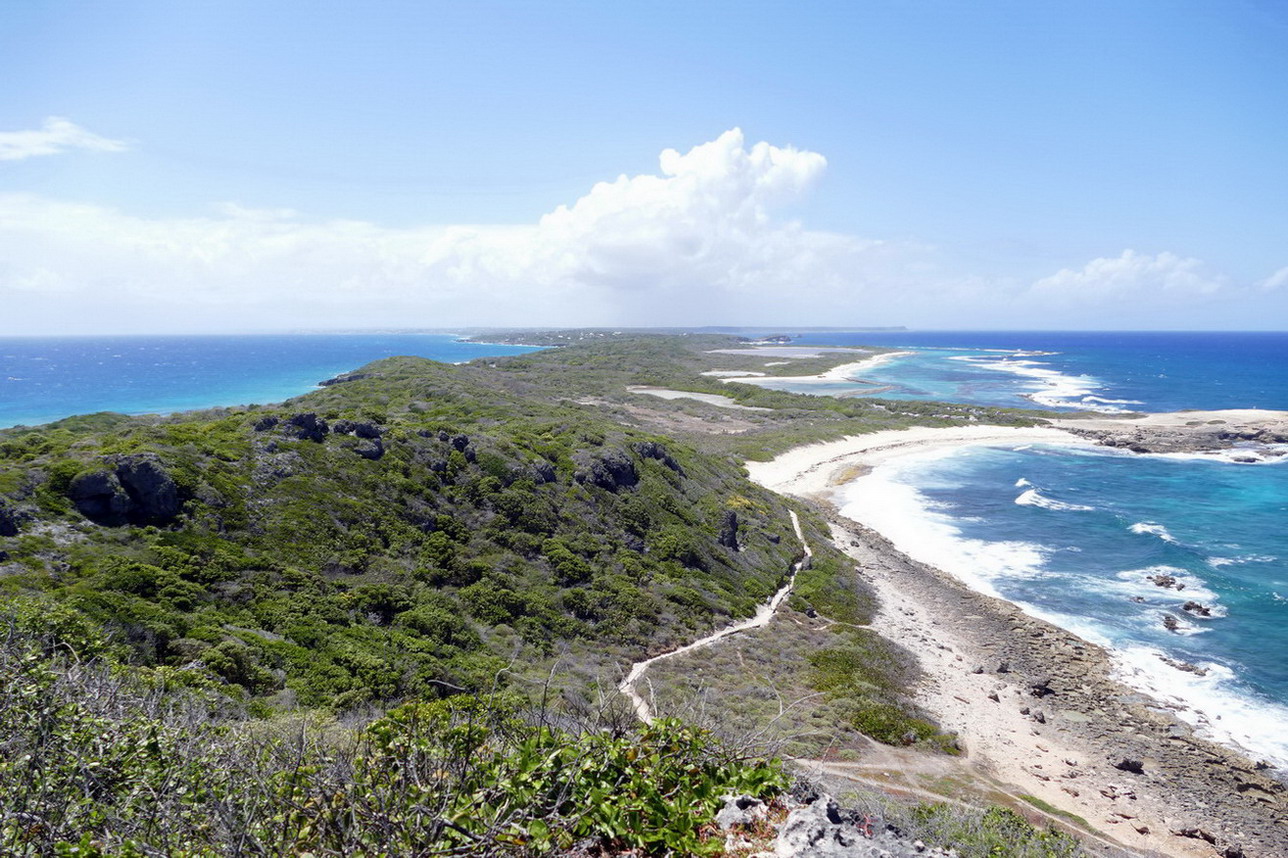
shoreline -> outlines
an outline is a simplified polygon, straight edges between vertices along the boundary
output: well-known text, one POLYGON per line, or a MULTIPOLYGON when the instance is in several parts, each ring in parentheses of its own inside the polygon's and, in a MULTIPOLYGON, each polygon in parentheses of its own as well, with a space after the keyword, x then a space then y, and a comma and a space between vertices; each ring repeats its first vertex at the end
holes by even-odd
POLYGON ((895 351, 877 354, 859 361, 842 364, 818 374, 803 376, 770 376, 762 374, 749 373, 741 376, 716 376, 724 383, 738 382, 752 384, 787 383, 808 385, 812 384, 863 381, 852 377, 853 373, 870 370, 897 358, 913 354, 909 351, 895 351))
MULTIPOLYGON (((1086 818, 1095 829, 1131 847, 1171 856, 1226 855, 1203 837, 1208 834, 1222 847, 1241 845, 1247 855, 1288 855, 1288 806, 1283 785, 1235 750, 1199 736, 1160 702, 1117 680, 1113 654, 1004 600, 971 588, 956 577, 908 557, 882 534, 838 514, 834 491, 881 463, 910 455, 940 453, 971 445, 1045 443, 1087 447, 1143 425, 1174 433, 1179 426, 1212 428, 1207 421, 1228 419, 1192 412, 1124 420, 1062 421, 1056 426, 1025 428, 978 426, 887 431, 796 448, 767 463, 747 462, 752 479, 771 489, 813 500, 828 512, 836 545, 858 562, 864 578, 876 588, 882 606, 871 628, 914 653, 928 678, 917 688, 917 701, 964 740, 970 761, 979 770, 1057 807, 1086 818), (1140 774, 1114 767, 1130 760, 1142 763, 1140 774), (1066 422, 1088 431, 1071 434, 1066 422)), ((1283 412, 1253 412, 1259 422, 1288 420, 1283 412)))

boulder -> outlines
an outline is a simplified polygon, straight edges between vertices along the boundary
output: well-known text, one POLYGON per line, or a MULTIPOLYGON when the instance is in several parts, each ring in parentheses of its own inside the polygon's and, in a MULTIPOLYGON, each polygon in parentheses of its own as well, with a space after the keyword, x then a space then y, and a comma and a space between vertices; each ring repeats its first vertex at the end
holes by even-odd
POLYGON ((21 514, 4 500, 0 498, 0 537, 6 537, 17 536, 22 518, 21 514))
POLYGON ((253 429, 258 432, 262 432, 270 430, 276 427, 280 420, 275 416, 268 415, 260 418, 253 423, 253 429))
POLYGON ((310 440, 316 442, 321 442, 329 430, 327 422, 316 414, 311 412, 293 415, 285 421, 284 426, 287 433, 293 437, 303 440, 310 440))
POLYGON ((130 499, 113 471, 100 470, 81 474, 72 480, 68 490, 68 496, 81 514, 93 522, 107 526, 120 526, 126 523, 131 504, 130 499))
POLYGON ((613 492, 638 485, 638 475, 629 456, 622 452, 614 450, 594 456, 581 455, 574 477, 578 482, 597 486, 613 492))
MULTIPOLYGON (((450 438, 450 442, 456 450, 464 452, 470 441, 469 437, 464 434, 458 434, 450 438)), ((440 433, 440 438, 442 437, 440 433)))
POLYGON ((366 439, 362 440, 353 448, 355 453, 364 458, 370 460, 378 460, 383 456, 385 451, 382 441, 378 437, 373 439, 366 439))
POLYGON ((764 802, 759 799, 746 795, 729 795, 724 798, 724 805, 717 813, 715 821, 720 829, 726 831, 737 828, 750 828, 758 821, 766 817, 768 809, 764 802))
POLYGON ((722 516, 717 538, 719 544, 734 551, 738 551, 738 527, 739 523, 737 514, 732 510, 726 510, 722 516))
POLYGON ((136 454, 118 460, 115 472, 118 481, 130 499, 131 504, 128 514, 131 520, 142 522, 166 522, 176 517, 181 509, 177 485, 154 454, 136 454))
POLYGON ((543 459, 535 461, 528 466, 528 471, 534 483, 539 485, 542 484, 552 483, 556 481, 556 472, 554 466, 550 462, 543 459))
POLYGON ((637 454, 643 458, 653 459, 660 462, 669 469, 683 476, 683 470, 663 445, 654 441, 635 442, 632 447, 637 454))

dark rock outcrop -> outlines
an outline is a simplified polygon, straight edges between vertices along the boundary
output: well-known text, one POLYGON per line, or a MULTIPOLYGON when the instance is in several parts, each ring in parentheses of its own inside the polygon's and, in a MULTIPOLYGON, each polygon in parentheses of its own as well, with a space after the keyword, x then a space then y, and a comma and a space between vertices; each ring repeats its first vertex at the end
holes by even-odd
POLYGON ((327 387, 339 384, 356 381, 372 377, 371 373, 353 372, 343 373, 334 377, 318 382, 318 386, 327 387))
POLYGON ((534 482, 539 485, 542 484, 552 483, 556 481, 556 472, 553 464, 545 460, 538 460, 528 465, 528 470, 534 482))
POLYGON ((260 432, 268 431, 276 427, 279 423, 279 417, 268 415, 260 418, 254 422, 253 427, 255 431, 260 432))
POLYGON ((372 439, 364 439, 353 448, 355 453, 364 458, 370 460, 379 460, 384 454, 385 450, 382 442, 379 437, 372 439))
POLYGON ((331 432, 337 434, 350 434, 363 439, 380 439, 384 432, 383 428, 372 422, 362 421, 338 420, 331 427, 331 432))
POLYGON ((130 499, 131 507, 128 514, 132 520, 144 522, 166 522, 177 516, 180 510, 180 502, 178 489, 173 479, 154 454, 139 454, 119 460, 115 472, 117 479, 130 499))
POLYGON ((682 468, 663 445, 654 441, 646 441, 633 444, 632 448, 641 457, 658 461, 671 470, 683 476, 684 472, 682 468))
POLYGON ((125 525, 131 505, 130 499, 114 473, 106 469, 78 475, 69 486, 68 495, 80 513, 93 522, 107 526, 125 525))
POLYGON ((172 520, 180 513, 181 503, 177 486, 155 454, 145 453, 128 456, 117 460, 111 470, 105 469, 78 475, 69 486, 68 495, 82 515, 96 523, 108 526, 120 526, 127 523, 144 524, 162 524, 172 520))
POLYGON ((469 444, 470 440, 468 436, 463 434, 459 434, 451 437, 451 444, 456 450, 464 452, 469 444))
POLYGON ((316 442, 321 442, 329 430, 327 422, 316 414, 311 412, 307 412, 293 415, 284 422, 285 431, 291 436, 303 440, 310 440, 316 442))
POLYGON ((738 530, 739 522, 737 514, 732 510, 726 510, 722 516, 717 538, 719 544, 734 551, 738 551, 738 530))
POLYGON ((577 463, 578 467, 574 473, 574 477, 578 482, 593 485, 614 492, 637 485, 639 479, 632 460, 624 452, 615 450, 605 452, 593 457, 582 455, 577 463))
POLYGON ((9 537, 17 535, 24 516, 4 500, 0 498, 0 537, 9 537))

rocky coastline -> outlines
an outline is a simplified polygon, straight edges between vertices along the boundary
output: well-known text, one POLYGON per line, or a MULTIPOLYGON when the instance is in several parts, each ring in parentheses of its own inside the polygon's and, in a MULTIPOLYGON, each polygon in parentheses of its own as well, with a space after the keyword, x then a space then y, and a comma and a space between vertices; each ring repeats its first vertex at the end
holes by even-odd
POLYGON ((1103 446, 1147 454, 1171 454, 1180 453, 1203 454, 1231 451, 1235 454, 1227 457, 1233 461, 1250 464, 1288 455, 1288 446, 1278 450, 1275 445, 1288 445, 1288 412, 1243 409, 1236 410, 1193 412, 1187 411, 1114 418, 1067 419, 1052 421, 1052 425, 1103 446))
MULTIPOLYGON (((882 606, 873 629, 916 654, 926 678, 917 689, 918 700, 946 728, 961 735, 969 764, 985 777, 1085 820, 1098 832, 1138 854, 1202 858, 1288 855, 1288 790, 1280 772, 1200 736, 1166 704, 1117 681, 1110 653, 1005 601, 974 591, 945 572, 910 559, 881 534, 837 514, 830 493, 868 466, 921 449, 976 443, 1095 443, 1136 453, 1218 455, 1231 461, 1265 462, 1283 454, 1275 445, 1288 444, 1288 413, 1250 410, 1059 420, 1045 428, 1001 430, 985 427, 879 433, 796 449, 768 463, 747 463, 754 479, 769 487, 812 500, 830 512, 835 542, 855 560, 859 573, 877 589, 882 606)), ((1180 662, 1170 665, 1179 671, 1192 668, 1180 662)))

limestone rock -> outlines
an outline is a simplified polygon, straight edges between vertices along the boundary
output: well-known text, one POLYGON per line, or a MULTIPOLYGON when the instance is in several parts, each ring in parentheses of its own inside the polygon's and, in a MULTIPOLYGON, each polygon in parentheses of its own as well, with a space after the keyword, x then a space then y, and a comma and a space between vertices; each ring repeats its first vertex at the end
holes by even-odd
POLYGON ((283 425, 287 433, 293 437, 303 440, 310 440, 316 442, 321 442, 329 430, 328 423, 313 412, 307 412, 293 415, 285 421, 283 425))
POLYGON ((739 521, 736 512, 732 510, 726 510, 722 516, 717 537, 719 544, 734 551, 738 551, 738 531, 739 521))
POLYGON ((614 450, 605 452, 595 456, 588 456, 584 454, 574 458, 578 466, 573 476, 578 482, 593 485, 614 492, 637 485, 638 475, 630 458, 623 452, 614 450))
POLYGON ((120 526, 125 524, 130 507, 130 499, 114 473, 105 469, 81 474, 72 480, 68 490, 68 495, 80 513, 93 522, 107 526, 120 526))
POLYGON ((643 458, 655 459, 671 470, 683 476, 685 472, 662 444, 652 441, 636 442, 633 446, 635 452, 643 458))
POLYGON ((114 473, 132 504, 129 513, 131 519, 146 522, 166 522, 177 516, 180 510, 180 502, 177 485, 154 454, 136 454, 119 460, 114 473))

